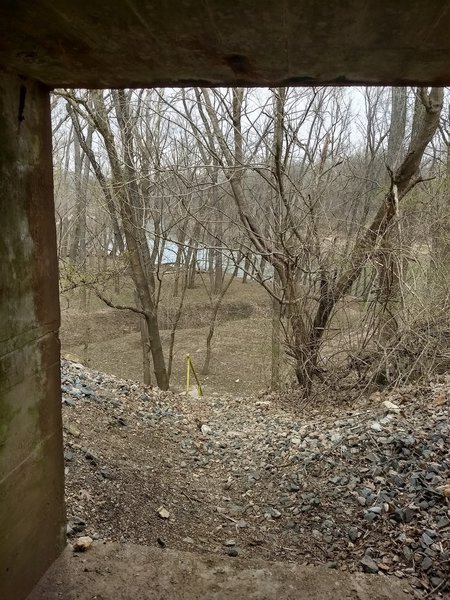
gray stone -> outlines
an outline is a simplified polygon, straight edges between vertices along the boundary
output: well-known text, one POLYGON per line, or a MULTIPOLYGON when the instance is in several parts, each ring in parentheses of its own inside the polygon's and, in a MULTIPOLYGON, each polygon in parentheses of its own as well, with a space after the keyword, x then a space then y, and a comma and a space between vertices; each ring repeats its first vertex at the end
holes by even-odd
POLYGON ((379 569, 377 564, 376 563, 370 556, 366 555, 361 559, 360 563, 362 567, 365 572, 374 574, 378 573, 379 569))
POLYGON ((85 457, 92 465, 96 466, 98 462, 98 460, 96 456, 91 452, 90 451, 86 451, 85 453, 85 457))
POLYGON ((81 533, 86 528, 86 524, 84 520, 78 517, 75 516, 70 518, 66 526, 66 532, 69 536, 77 533, 81 533))
POLYGON ((372 506, 367 510, 378 515, 380 515, 382 512, 382 508, 378 506, 372 506))
POLYGON ((348 535, 351 541, 354 542, 358 539, 359 535, 358 529, 355 527, 350 527, 348 531, 348 535))
POLYGON ((436 529, 441 530, 439 529, 443 529, 449 526, 450 524, 450 520, 448 517, 444 516, 440 518, 436 526, 436 529))
POLYGON ((433 540, 427 533, 423 533, 421 537, 421 541, 422 545, 426 546, 430 546, 433 542, 433 540))
POLYGON ((375 521, 378 517, 377 513, 366 511, 364 513, 364 519, 370 522, 371 522, 375 521))
POLYGON ((106 468, 102 468, 99 472, 103 479, 111 480, 114 479, 114 475, 111 470, 110 470, 106 468))
POLYGON ((412 559, 413 553, 410 547, 408 546, 404 546, 402 550, 404 556, 406 561, 408 562, 412 559))
POLYGON ((379 458, 376 454, 372 452, 367 455, 367 459, 372 462, 374 463, 378 463, 379 462, 379 458))

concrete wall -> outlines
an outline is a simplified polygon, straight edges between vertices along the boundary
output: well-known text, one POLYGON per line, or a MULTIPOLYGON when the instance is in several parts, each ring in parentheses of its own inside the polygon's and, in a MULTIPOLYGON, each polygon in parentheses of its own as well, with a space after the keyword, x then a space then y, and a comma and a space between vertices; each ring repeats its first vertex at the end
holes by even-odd
POLYGON ((112 0, 108 3, 103 0, 17 0, 0 3, 0 600, 21 600, 64 546, 63 461, 59 369, 59 318, 56 245, 52 189, 50 116, 48 90, 38 80, 50 86, 101 87, 207 84, 253 84, 257 85, 339 83, 450 84, 450 12, 446 3, 423 0, 346 1, 274 0, 211 0, 205 3, 194 0, 112 0), (24 79, 1 72, 2 65, 23 75, 24 79))
POLYGON ((442 0, 210 0, 80 0, 15 0, 0 3, 0 63, 47 84, 59 87, 142 87, 158 85, 241 85, 318 85, 322 83, 379 83, 396 85, 417 83, 439 85, 450 83, 450 4, 442 0))
POLYGON ((0 388, 0 599, 17 600, 23 598, 65 545, 65 522, 63 492, 63 465, 58 334, 59 322, 58 286, 52 180, 50 111, 48 90, 40 84, 0 72, 0 388))

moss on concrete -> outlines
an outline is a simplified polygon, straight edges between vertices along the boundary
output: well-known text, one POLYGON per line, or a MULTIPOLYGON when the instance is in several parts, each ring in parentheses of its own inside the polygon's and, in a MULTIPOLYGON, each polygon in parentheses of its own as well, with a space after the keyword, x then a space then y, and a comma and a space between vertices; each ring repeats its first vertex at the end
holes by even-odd
POLYGON ((48 90, 41 84, 2 74, 0 81, 0 229, 0 295, 0 336, 2 351, 0 358, 0 598, 19 600, 26 597, 33 585, 64 547, 64 524, 63 471, 60 387, 58 366, 59 348, 57 333, 59 321, 55 230, 52 193, 51 138, 48 90))

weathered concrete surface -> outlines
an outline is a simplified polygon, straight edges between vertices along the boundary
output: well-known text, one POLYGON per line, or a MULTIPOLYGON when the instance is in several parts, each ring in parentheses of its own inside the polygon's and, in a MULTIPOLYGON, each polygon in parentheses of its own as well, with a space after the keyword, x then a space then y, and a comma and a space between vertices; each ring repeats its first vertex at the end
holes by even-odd
MULTIPOLYGON (((0 2, 0 67, 51 86, 106 87, 203 84, 208 85, 242 84, 388 83, 450 84, 450 3, 425 0, 321 0, 204 0, 17 0, 0 2)), ((0 72, 0 574, 0 599, 19 600, 59 552, 64 542, 63 470, 60 414, 57 270, 51 175, 51 150, 48 94, 44 87, 0 72)), ((228 593, 250 598, 333 598, 342 576, 336 573, 317 575, 306 571, 292 574, 274 565, 275 580, 270 579, 268 572, 241 574, 216 566, 196 569, 195 558, 186 561, 191 590, 182 586, 180 560, 168 552, 156 575, 150 572, 160 564, 155 557, 137 573, 124 561, 135 581, 117 563, 117 590, 109 598, 171 598, 147 586, 159 584, 159 590, 176 590, 176 598, 223 597, 228 593)), ((369 597, 348 587, 348 598, 401 598, 393 592, 382 592, 382 579, 375 578, 369 597)), ((76 592, 72 587, 72 598, 92 598, 92 590, 76 592)), ((353 578, 350 585, 363 586, 366 580, 353 578)), ((79 573, 79 582, 85 582, 90 573, 79 573)), ((95 585, 101 585, 102 578, 97 576, 95 585)))
POLYGON ((24 597, 64 546, 63 474, 58 332, 59 316, 55 228, 53 212, 50 117, 48 92, 42 85, 0 73, 0 396, 0 599, 12 600, 24 597))
POLYGON ((261 0, 255 1, 241 0, 100 0, 17 0, 0 3, 0 63, 53 86, 100 87, 171 85, 186 85, 193 82, 208 84, 235 84, 240 83, 260 85, 287 83, 313 84, 318 82, 405 84, 411 83, 450 84, 450 5, 448 1, 412 0, 261 0))
POLYGON ((326 568, 308 567, 287 563, 274 563, 216 556, 207 557, 203 555, 134 545, 100 544, 94 546, 84 554, 74 554, 70 548, 56 562, 31 594, 28 600, 123 600, 336 600, 405 600, 411 596, 402 589, 408 589, 406 585, 381 575, 348 574, 326 568))

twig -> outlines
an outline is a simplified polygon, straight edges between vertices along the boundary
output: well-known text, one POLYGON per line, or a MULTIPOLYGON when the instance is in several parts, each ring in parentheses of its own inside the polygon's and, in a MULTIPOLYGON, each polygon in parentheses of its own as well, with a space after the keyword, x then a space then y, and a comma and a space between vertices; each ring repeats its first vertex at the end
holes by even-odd
POLYGON ((104 296, 91 284, 85 283, 90 289, 92 289, 96 296, 101 300, 108 306, 115 309, 122 310, 127 310, 141 315, 146 316, 146 312, 133 306, 129 305, 124 305, 116 304, 104 296))
POLYGON ((446 585, 449 580, 450 579, 446 578, 442 581, 441 581, 439 585, 429 591, 424 597, 424 599, 428 598, 433 594, 440 590, 444 585, 446 585))
POLYGON ((320 544, 316 542, 313 542, 314 546, 316 546, 323 554, 327 559, 330 558, 330 553, 325 550, 324 550, 320 544))
POLYGON ((181 490, 180 490, 183 495, 188 499, 191 501, 195 501, 199 503, 203 503, 203 501, 196 497, 192 497, 190 496, 185 492, 181 490))
POLYGON ((232 522, 236 524, 239 522, 235 519, 229 516, 222 513, 219 513, 223 518, 232 522))

